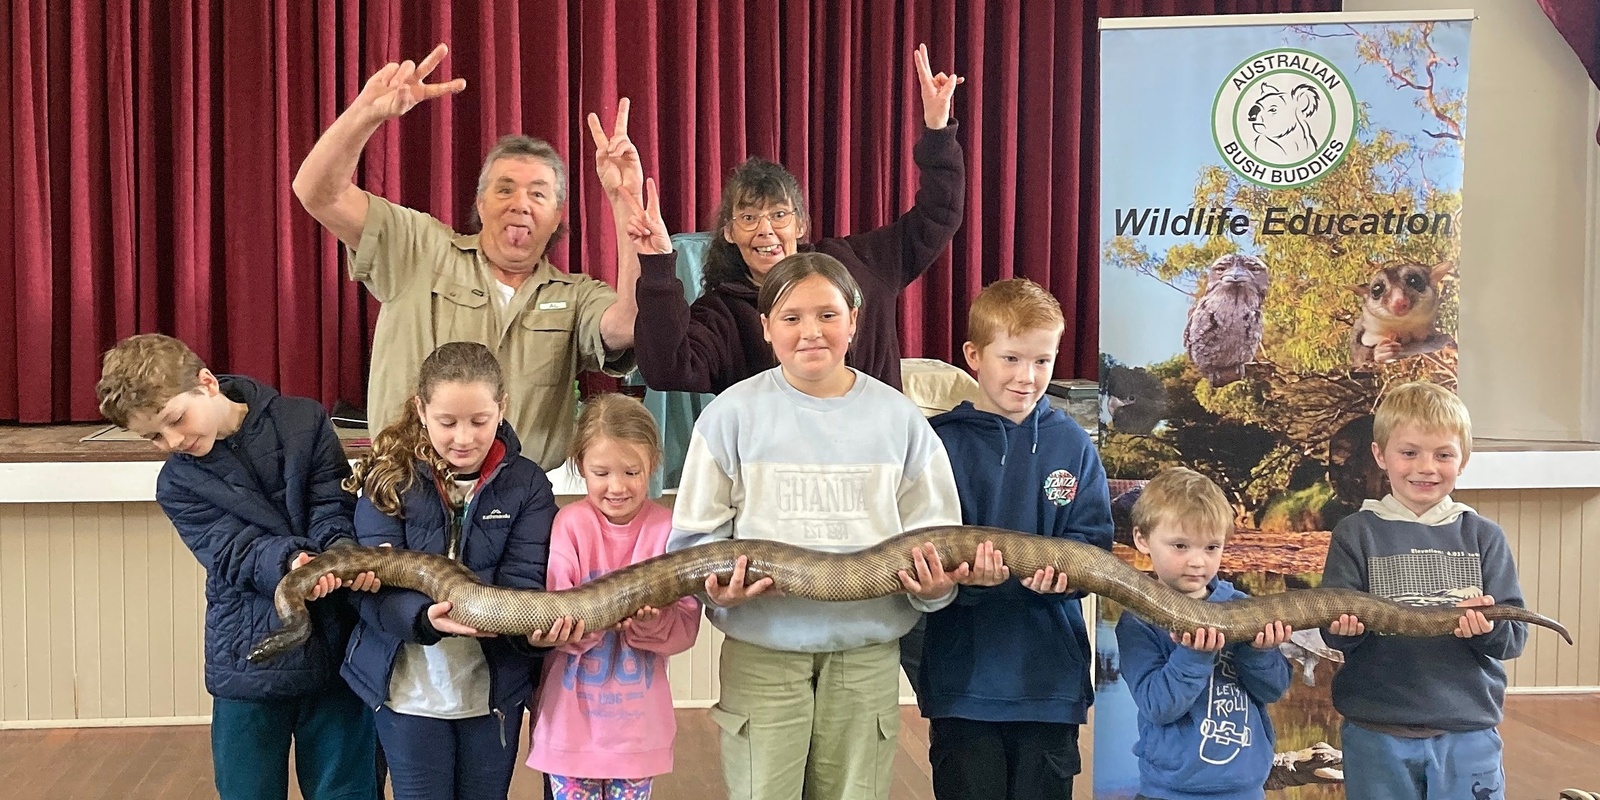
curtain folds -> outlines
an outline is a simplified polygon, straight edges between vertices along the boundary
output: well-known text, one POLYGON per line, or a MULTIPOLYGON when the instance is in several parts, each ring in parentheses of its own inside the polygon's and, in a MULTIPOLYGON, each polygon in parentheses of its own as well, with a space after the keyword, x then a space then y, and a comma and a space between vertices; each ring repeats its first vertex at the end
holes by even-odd
POLYGON ((910 153, 921 127, 920 100, 909 54, 918 42, 928 42, 934 69, 966 76, 954 103, 970 175, 966 219, 953 247, 901 300, 904 354, 958 360, 967 303, 983 284, 1010 276, 1031 277, 1057 294, 1069 319, 1058 374, 1094 375, 1098 329, 1096 211, 1097 17, 1110 16, 1335 10, 1338 0, 1090 0, 1056 3, 967 0, 655 0, 496 1, 311 0, 103 2, 99 0, 14 0, 0 7, 0 214, 13 228, 0 247, 0 421, 51 422, 98 419, 93 392, 102 352, 124 335, 157 330, 183 338, 217 371, 251 374, 292 394, 362 403, 375 303, 343 273, 342 252, 292 197, 291 179, 313 142, 383 62, 419 58, 440 40, 452 47, 437 75, 468 79, 465 93, 420 107, 372 138, 357 174, 359 186, 465 227, 482 155, 499 135, 517 131, 548 139, 569 161, 568 235, 553 255, 559 265, 614 281, 615 247, 583 117, 596 110, 609 127, 619 95, 633 98, 631 133, 663 191, 664 214, 673 232, 705 229, 729 169, 751 154, 780 160, 808 192, 815 237, 861 231, 887 223, 910 205, 917 184, 910 153))

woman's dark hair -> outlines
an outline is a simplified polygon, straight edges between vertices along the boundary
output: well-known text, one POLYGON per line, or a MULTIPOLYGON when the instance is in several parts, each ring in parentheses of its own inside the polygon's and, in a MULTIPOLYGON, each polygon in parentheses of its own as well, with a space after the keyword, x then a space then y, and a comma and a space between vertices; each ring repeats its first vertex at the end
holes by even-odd
POLYGON ((730 225, 736 210, 745 207, 758 207, 768 204, 787 204, 796 212, 796 224, 809 227, 805 198, 796 178, 781 165, 758 157, 751 157, 734 169, 725 185, 717 214, 711 226, 712 238, 702 278, 702 291, 708 291, 725 282, 750 281, 749 269, 736 245, 726 241, 722 233, 730 225))

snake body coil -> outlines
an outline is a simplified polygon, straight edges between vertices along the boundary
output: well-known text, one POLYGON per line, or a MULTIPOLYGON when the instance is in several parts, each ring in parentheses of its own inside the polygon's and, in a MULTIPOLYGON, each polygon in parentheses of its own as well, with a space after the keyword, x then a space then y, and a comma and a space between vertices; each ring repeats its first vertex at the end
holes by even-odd
MULTIPOLYGON (((438 555, 385 548, 348 547, 331 550, 285 576, 276 589, 275 606, 283 626, 253 647, 248 659, 258 663, 304 643, 312 631, 306 598, 320 576, 330 573, 347 582, 363 572, 373 571, 384 586, 412 589, 452 606, 449 617, 481 631, 514 635, 547 630, 562 616, 581 620, 589 631, 609 628, 646 605, 660 608, 703 590, 706 578, 714 574, 726 585, 740 555, 749 557, 748 582, 770 575, 786 595, 825 601, 864 600, 901 592, 898 570, 913 571, 910 549, 927 541, 935 545, 947 571, 972 560, 979 543, 993 541, 1013 575, 1029 575, 1048 565, 1065 575, 1071 588, 1108 597, 1170 632, 1213 626, 1230 641, 1249 640, 1277 619, 1297 629, 1327 626, 1344 614, 1356 614, 1370 632, 1422 637, 1448 635, 1455 629, 1461 612, 1453 607, 1411 607, 1359 591, 1336 589, 1299 590, 1220 603, 1195 600, 1146 576, 1107 551, 1076 541, 976 526, 944 526, 910 531, 858 552, 831 554, 766 540, 718 541, 671 553, 626 567, 575 588, 554 592, 486 586, 460 564, 438 555)), ((1571 644, 1571 636, 1560 623, 1519 606, 1495 605, 1480 609, 1488 619, 1526 622, 1555 630, 1571 644)))

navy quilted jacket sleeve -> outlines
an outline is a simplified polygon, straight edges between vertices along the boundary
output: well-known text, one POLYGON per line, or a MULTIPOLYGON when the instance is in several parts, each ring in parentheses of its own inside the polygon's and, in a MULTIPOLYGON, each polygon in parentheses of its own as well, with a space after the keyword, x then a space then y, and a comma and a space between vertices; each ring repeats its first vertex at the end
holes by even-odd
MULTIPOLYGON (((497 568, 494 583, 509 587, 545 590, 550 537, 554 517, 557 511, 552 486, 542 469, 523 470, 527 473, 508 476, 528 486, 525 504, 518 515, 507 540, 505 556, 497 568)), ((521 636, 502 637, 498 645, 522 656, 542 658, 549 649, 534 646, 521 636)))
POLYGON ((498 585, 516 588, 545 589, 550 536, 554 517, 557 511, 552 487, 546 475, 529 462, 525 465, 520 463, 516 474, 506 476, 528 486, 523 508, 517 515, 506 543, 506 548, 492 582, 498 585))
POLYGON ((246 521, 216 502, 205 498, 173 476, 173 471, 164 468, 158 481, 157 500, 172 522, 182 540, 209 574, 213 575, 225 585, 239 591, 253 591, 270 597, 287 571, 290 559, 299 551, 319 552, 320 548, 309 538, 271 530, 246 521))
POLYGON ((336 546, 355 544, 356 538, 353 523, 354 496, 343 488, 343 481, 352 474, 349 462, 328 418, 319 406, 316 410, 319 417, 319 427, 309 483, 310 515, 309 533, 320 552, 336 546))

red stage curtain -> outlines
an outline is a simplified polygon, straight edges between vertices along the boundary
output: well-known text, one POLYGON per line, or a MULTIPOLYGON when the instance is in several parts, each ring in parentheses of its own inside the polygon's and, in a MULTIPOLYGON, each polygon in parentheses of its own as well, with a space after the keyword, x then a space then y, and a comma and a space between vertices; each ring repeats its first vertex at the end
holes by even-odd
POLYGON ((964 336, 966 303, 985 282, 1021 274, 1043 283, 1060 298, 1069 319, 1059 374, 1093 376, 1098 342, 1096 202, 1097 16, 1335 10, 1338 0, 1105 0, 1063 3, 968 0, 754 0, 747 2, 596 0, 414 3, 397 0, 276 0, 272 2, 13 0, 0 7, 0 214, 13 231, 0 239, 0 375, 0 421, 45 422, 98 419, 93 394, 100 354, 123 335, 160 330, 187 340, 216 370, 250 374, 294 394, 362 403, 374 303, 342 274, 342 253, 296 203, 289 183, 310 145, 382 62, 423 56, 438 40, 452 45, 439 77, 467 77, 467 92, 420 108, 373 138, 356 179, 363 187, 463 226, 484 150, 502 133, 520 131, 549 139, 570 161, 569 236, 554 255, 558 263, 614 280, 614 247, 583 118, 594 109, 609 122, 619 94, 634 98, 632 130, 650 172, 663 183, 665 216, 674 231, 704 228, 727 170, 750 154, 776 158, 799 176, 808 193, 817 236, 883 225, 910 204, 916 182, 909 155, 922 122, 909 53, 918 41, 929 43, 934 68, 967 76, 955 104, 969 170, 968 216, 950 252, 902 300, 905 354, 955 359, 964 336))
MULTIPOLYGON (((1600 86, 1600 3, 1595 0, 1539 0, 1539 4, 1549 19, 1573 49, 1593 81, 1600 86)), ((1597 132, 1597 142, 1600 142, 1600 132, 1597 132)))

